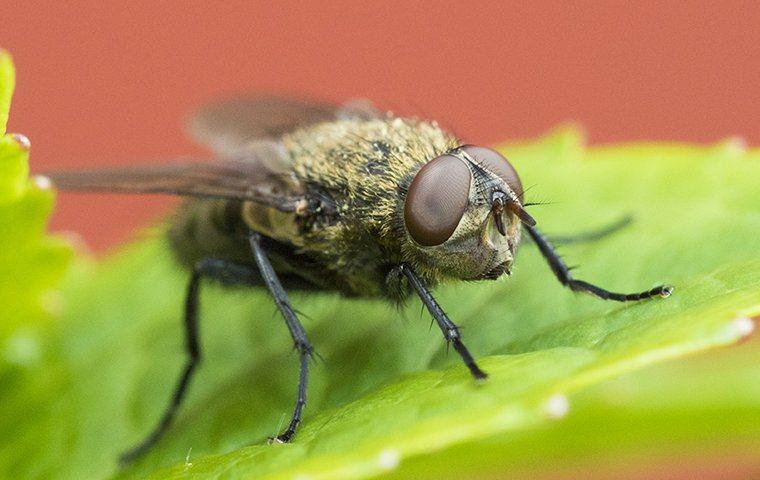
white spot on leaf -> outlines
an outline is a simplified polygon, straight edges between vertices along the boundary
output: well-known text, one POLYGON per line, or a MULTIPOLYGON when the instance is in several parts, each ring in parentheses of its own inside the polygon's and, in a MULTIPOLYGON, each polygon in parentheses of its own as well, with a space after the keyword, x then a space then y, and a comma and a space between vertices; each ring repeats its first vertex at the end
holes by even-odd
POLYGON ((744 317, 736 318, 731 324, 731 328, 739 337, 744 337, 748 336, 754 331, 755 325, 752 319, 744 317))
POLYGON ((390 470, 394 469, 399 465, 400 461, 400 455, 398 451, 394 449, 385 449, 380 452, 377 457, 378 465, 382 468, 386 470, 390 470))
POLYGON ((562 394, 554 394, 545 401, 544 406, 544 410, 550 418, 557 419, 566 416, 569 411, 570 407, 568 398, 562 394))

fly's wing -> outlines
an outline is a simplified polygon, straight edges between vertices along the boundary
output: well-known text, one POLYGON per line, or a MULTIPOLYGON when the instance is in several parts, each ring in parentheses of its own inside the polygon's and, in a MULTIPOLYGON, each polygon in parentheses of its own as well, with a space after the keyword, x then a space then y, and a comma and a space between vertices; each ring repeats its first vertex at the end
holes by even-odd
POLYGON ((280 141, 281 136, 294 130, 325 121, 341 119, 364 119, 379 116, 379 112, 367 101, 358 100, 339 106, 320 103, 306 102, 270 96, 239 98, 208 106, 191 118, 188 126, 191 136, 214 150, 222 159, 209 162, 180 162, 167 164, 83 171, 55 172, 46 174, 58 188, 66 190, 123 192, 128 193, 159 193, 185 196, 245 200, 286 212, 301 211, 307 204, 304 186, 297 181, 292 173, 290 157, 280 141))
POLYGON ((227 160, 208 163, 194 162, 182 162, 121 168, 108 168, 92 170, 51 172, 46 174, 57 188, 65 190, 84 191, 96 191, 130 193, 155 193, 207 198, 220 198, 246 200, 287 212, 295 212, 304 201, 303 191, 298 184, 288 178, 268 169, 264 160, 252 161, 227 160))
POLYGON ((236 157, 247 152, 261 140, 277 141, 285 134, 304 127, 327 121, 352 118, 365 119, 378 117, 381 113, 367 100, 354 100, 342 105, 303 101, 273 96, 251 96, 237 98, 213 104, 203 108, 190 118, 187 124, 187 129, 190 137, 207 146, 222 157, 236 157))

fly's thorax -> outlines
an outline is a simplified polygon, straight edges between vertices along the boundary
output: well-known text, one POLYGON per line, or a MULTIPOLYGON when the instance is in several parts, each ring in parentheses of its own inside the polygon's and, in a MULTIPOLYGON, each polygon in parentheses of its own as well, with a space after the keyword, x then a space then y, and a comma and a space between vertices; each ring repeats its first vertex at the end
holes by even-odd
POLYGON ((411 181, 399 215, 404 215, 404 259, 430 280, 438 281, 447 278, 467 280, 494 279, 505 273, 509 274, 520 239, 521 221, 514 211, 504 207, 505 202, 515 202, 521 212, 520 200, 522 189, 515 172, 505 159, 497 152, 479 147, 464 146, 432 160, 420 169, 411 181))
POLYGON ((247 226, 241 216, 241 202, 223 199, 190 199, 181 204, 170 218, 166 233, 173 252, 182 265, 191 268, 200 260, 206 258, 218 258, 243 263, 250 261, 250 248, 246 240, 247 226))
POLYGON ((315 222, 313 228, 304 234, 321 250, 341 247, 350 255, 353 248, 370 248, 365 243, 371 240, 381 245, 383 249, 400 249, 399 226, 396 221, 396 211, 405 177, 429 160, 457 146, 458 140, 435 123, 409 118, 389 116, 367 120, 343 120, 324 123, 286 135, 282 141, 292 159, 293 171, 299 181, 308 186, 310 192, 318 193, 325 202, 330 203, 336 213, 331 222, 315 222))

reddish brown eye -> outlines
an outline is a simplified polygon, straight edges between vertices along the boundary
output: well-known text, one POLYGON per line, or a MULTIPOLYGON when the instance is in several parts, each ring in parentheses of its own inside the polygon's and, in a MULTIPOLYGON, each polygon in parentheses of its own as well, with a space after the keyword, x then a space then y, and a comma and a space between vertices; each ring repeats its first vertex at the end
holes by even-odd
POLYGON ((522 198, 523 190, 519 177, 516 171, 505 157, 493 150, 488 148, 470 145, 460 148, 473 158, 478 163, 496 174, 505 181, 518 197, 522 198))
POLYGON ((469 169, 462 161, 451 155, 443 155, 434 159, 422 167, 412 181, 405 200, 404 213, 406 228, 413 239, 419 244, 425 246, 433 246, 442 244, 452 235, 460 221, 468 205, 471 174, 469 169))

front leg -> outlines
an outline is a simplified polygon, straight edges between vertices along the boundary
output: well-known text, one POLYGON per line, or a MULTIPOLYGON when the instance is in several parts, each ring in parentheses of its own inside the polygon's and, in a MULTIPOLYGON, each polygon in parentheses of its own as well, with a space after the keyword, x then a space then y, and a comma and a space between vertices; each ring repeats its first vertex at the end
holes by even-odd
POLYGON ((475 379, 481 380, 487 378, 487 374, 480 369, 470 353, 462 342, 459 328, 449 318, 436 301, 431 293, 421 280, 407 264, 401 264, 398 268, 405 276, 426 307, 437 323, 443 334, 446 341, 452 344, 461 357, 475 379))
POLYGON ((555 275, 562 284, 574 291, 583 291, 605 300, 611 300, 623 302, 628 301, 638 301, 656 296, 667 297, 672 293, 673 287, 669 285, 661 285, 646 291, 628 294, 611 292, 602 288, 582 280, 574 279, 570 273, 570 269, 557 253, 553 246, 546 238, 536 227, 525 224, 523 224, 531 237, 548 263, 555 275))
POLYGON ((261 245, 261 235, 255 232, 250 232, 249 239, 255 261, 259 269, 262 279, 273 297, 276 305, 283 317, 290 332, 296 349, 299 353, 300 359, 299 380, 295 407, 289 424, 285 431, 272 440, 278 442, 289 442, 295 434, 296 430, 302 419, 302 414, 306 401, 309 360, 313 352, 313 348, 309 342, 304 329, 297 317, 278 278, 276 273, 261 245))

